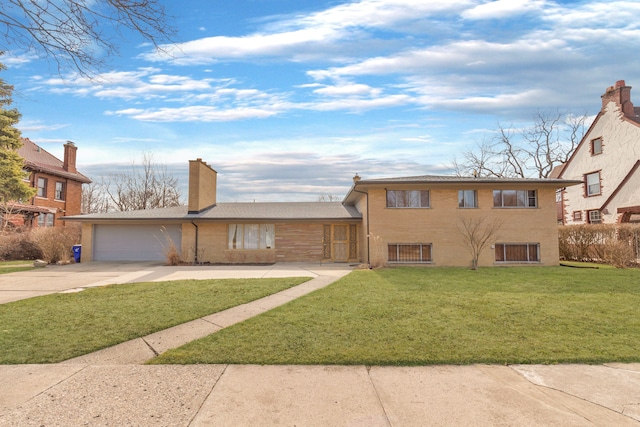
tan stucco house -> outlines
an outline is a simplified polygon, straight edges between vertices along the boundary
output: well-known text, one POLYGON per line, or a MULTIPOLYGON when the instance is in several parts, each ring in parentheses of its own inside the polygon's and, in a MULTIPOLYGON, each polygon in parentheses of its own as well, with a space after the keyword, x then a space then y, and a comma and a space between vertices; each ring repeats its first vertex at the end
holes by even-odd
POLYGON ((640 223, 640 107, 634 107, 630 97, 631 87, 626 85, 624 80, 619 80, 615 85, 608 88, 602 96, 602 105, 601 110, 568 161, 554 170, 554 176, 565 179, 582 181, 582 185, 568 187, 561 192, 559 214, 560 222, 569 225, 575 224, 624 223, 633 222, 640 223))
POLYGON ((189 206, 163 209, 85 215, 68 218, 82 223, 82 261, 163 260, 170 239, 186 262, 209 263, 338 262, 360 263, 372 265, 423 264, 442 266, 469 266, 471 259, 459 228, 464 220, 500 222, 500 227, 479 259, 480 266, 524 264, 529 265, 557 265, 559 261, 555 203, 556 189, 580 182, 555 179, 517 179, 465 178, 445 176, 426 176, 365 180, 355 177, 353 185, 342 202, 218 203, 216 199, 217 172, 199 158, 189 163, 189 206))

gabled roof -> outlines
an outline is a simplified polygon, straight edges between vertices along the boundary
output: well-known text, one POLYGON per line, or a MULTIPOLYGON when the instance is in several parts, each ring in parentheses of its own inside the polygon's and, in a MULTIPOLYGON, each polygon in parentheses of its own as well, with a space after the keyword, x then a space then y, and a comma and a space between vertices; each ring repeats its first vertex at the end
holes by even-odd
POLYGON ((92 181, 84 175, 78 172, 70 172, 65 170, 63 166, 63 161, 57 158, 27 138, 22 138, 23 146, 17 150, 18 154, 25 159, 25 168, 32 171, 48 173, 54 175, 74 180, 83 183, 91 183, 92 181))
POLYGON ((210 208, 198 213, 188 213, 188 206, 120 212, 98 213, 93 214, 64 217, 63 220, 75 220, 83 222, 110 220, 120 221, 125 220, 155 220, 188 221, 196 220, 213 221, 249 221, 338 220, 358 220, 362 218, 361 214, 352 206, 345 206, 338 202, 274 202, 270 203, 219 203, 210 208))

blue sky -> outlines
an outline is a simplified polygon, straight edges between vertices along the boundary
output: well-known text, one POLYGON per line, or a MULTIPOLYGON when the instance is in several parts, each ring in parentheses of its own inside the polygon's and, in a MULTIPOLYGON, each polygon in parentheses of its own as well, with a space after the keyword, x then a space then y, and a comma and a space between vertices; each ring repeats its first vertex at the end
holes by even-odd
POLYGON ((287 0, 187 0, 165 1, 179 31, 176 46, 165 46, 170 55, 158 53, 132 36, 120 45, 120 55, 109 62, 109 69, 92 82, 71 73, 59 75, 53 63, 24 52, 9 51, 0 59, 8 68, 0 77, 15 87, 14 105, 22 114, 21 133, 60 158, 64 141, 71 140, 78 146, 78 169, 98 182, 101 176, 127 167, 149 152, 185 185, 189 159, 201 158, 218 171, 218 201, 315 201, 321 194, 345 195, 356 173, 365 178, 449 173, 452 158, 492 134, 499 124, 524 126, 538 110, 597 114, 604 89, 621 79, 633 87, 631 100, 640 106, 640 3, 636 1, 454 0, 363 0, 359 1, 287 0))

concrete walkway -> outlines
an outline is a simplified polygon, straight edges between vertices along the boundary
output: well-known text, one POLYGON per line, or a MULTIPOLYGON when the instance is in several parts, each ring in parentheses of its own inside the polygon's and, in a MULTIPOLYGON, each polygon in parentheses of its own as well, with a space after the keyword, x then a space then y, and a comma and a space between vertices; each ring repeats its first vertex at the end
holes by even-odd
POLYGON ((324 286, 350 271, 342 265, 278 264, 266 267, 165 267, 153 264, 111 264, 89 263, 4 275, 0 275, 0 300, 14 300, 54 292, 75 292, 88 287, 135 281, 220 277, 275 277, 310 276, 312 280, 289 290, 171 329, 58 364, 0 366, 0 426, 319 426, 449 426, 472 425, 510 426, 613 426, 640 425, 640 364, 582 365, 562 365, 383 367, 349 366, 275 366, 229 365, 145 366, 139 364, 159 353, 257 314, 324 286))

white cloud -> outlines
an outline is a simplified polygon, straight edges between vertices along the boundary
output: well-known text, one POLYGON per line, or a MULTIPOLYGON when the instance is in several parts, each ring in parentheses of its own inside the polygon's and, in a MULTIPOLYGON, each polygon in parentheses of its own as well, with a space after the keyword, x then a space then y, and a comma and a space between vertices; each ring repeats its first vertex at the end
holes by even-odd
POLYGON ((247 108, 243 107, 226 109, 221 109, 211 106, 188 106, 177 108, 141 109, 127 109, 106 112, 107 115, 111 115, 128 116, 134 119, 142 121, 159 122, 221 122, 272 117, 280 112, 273 110, 257 108, 247 108))
POLYGON ((478 5, 465 11, 461 14, 463 18, 476 20, 487 19, 501 19, 534 11, 538 12, 544 8, 546 1, 542 0, 497 0, 478 5))
MULTIPOLYGON (((359 0, 340 5, 318 12, 279 20, 266 25, 262 31, 239 37, 218 36, 198 39, 174 45, 161 46, 161 49, 142 55, 146 59, 152 61, 166 61, 181 65, 214 63, 223 60, 232 60, 277 57, 295 60, 329 55, 335 57, 336 52, 335 45, 350 41, 370 38, 369 33, 378 30, 405 31, 409 23, 425 20, 437 14, 452 14, 460 12, 474 3, 472 0, 434 0, 426 1, 404 0, 359 0)), ((428 26, 416 26, 424 31, 428 26)))
POLYGON ((339 84, 341 85, 327 86, 323 86, 313 91, 314 93, 325 96, 337 97, 372 96, 379 96, 382 92, 380 89, 374 88, 364 84, 339 84))

